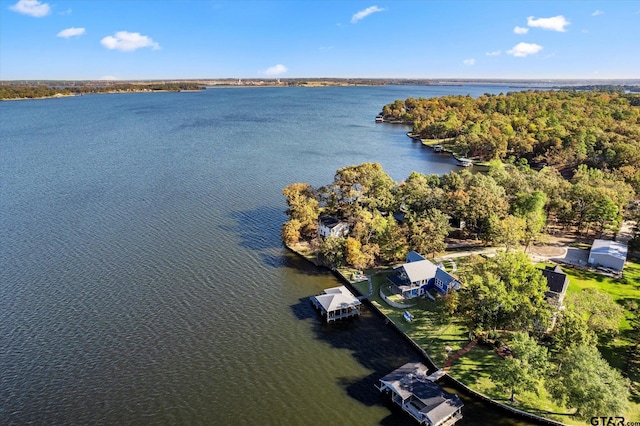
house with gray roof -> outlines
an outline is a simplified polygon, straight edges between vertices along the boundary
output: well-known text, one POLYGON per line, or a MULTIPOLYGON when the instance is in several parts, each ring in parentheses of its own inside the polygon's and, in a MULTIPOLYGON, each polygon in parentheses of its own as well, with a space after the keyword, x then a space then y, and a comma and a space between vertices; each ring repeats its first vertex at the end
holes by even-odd
POLYGON ((415 251, 412 251, 408 253, 406 258, 407 262, 394 268, 396 273, 389 276, 388 279, 405 298, 409 299, 425 295, 432 288, 442 295, 445 295, 450 289, 460 289, 460 283, 451 275, 431 262, 415 251))
POLYGON ((610 240, 596 239, 593 243, 590 251, 588 261, 590 265, 608 268, 620 272, 624 269, 624 265, 627 255, 627 245, 610 240))
POLYGON ((400 406, 402 410, 409 414, 422 425, 435 426, 451 426, 462 418, 462 411, 463 404, 459 397, 445 391, 427 376, 427 367, 419 362, 410 362, 379 379, 380 385, 376 386, 379 391, 389 396, 392 402, 400 406))

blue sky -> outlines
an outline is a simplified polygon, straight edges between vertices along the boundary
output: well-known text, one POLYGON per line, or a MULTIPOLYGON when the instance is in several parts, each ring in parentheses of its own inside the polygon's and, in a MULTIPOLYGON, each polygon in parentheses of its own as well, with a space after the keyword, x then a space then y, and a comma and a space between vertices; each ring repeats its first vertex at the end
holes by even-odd
POLYGON ((586 78, 640 78, 640 1, 482 1, 419 1, 377 1, 299 0, 295 1, 243 0, 0 0, 0 79, 139 79, 357 77, 384 78, 586 78))

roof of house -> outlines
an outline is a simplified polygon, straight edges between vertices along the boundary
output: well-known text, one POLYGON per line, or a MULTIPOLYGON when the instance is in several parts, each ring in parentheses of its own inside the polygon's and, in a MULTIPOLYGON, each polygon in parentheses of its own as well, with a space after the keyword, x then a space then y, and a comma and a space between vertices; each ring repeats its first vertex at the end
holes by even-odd
POLYGON ((407 254, 406 258, 406 262, 408 263, 422 260, 426 260, 427 259, 420 254, 415 251, 411 251, 407 254))
POLYGON ((542 272, 543 276, 545 276, 550 291, 555 293, 562 294, 566 292, 568 286, 569 280, 567 276, 557 264, 555 267, 547 266, 542 272))
POLYGON ((427 367, 423 364, 419 362, 409 362, 380 379, 381 382, 385 382, 389 385, 401 396, 403 400, 413 397, 418 398, 425 406, 419 411, 428 417, 433 424, 436 424, 450 416, 461 408, 463 404, 457 396, 448 393, 427 378, 427 367))
POLYGON ((412 283, 423 280, 427 280, 435 277, 437 268, 436 266, 428 260, 424 259, 403 264, 402 266, 404 269, 407 276, 412 283))
POLYGON ((627 245, 617 242, 609 240, 596 239, 593 243, 590 253, 590 255, 595 254, 602 254, 609 255, 616 258, 626 260, 627 254, 627 245))
POLYGON ((459 284, 453 276, 444 270, 440 268, 437 268, 435 278, 446 284, 448 284, 455 281, 457 284, 456 288, 459 288, 459 284))
POLYGON ((332 228, 336 226, 341 223, 344 223, 337 218, 333 216, 322 216, 320 217, 319 218, 320 224, 325 226, 329 228, 332 228))
POLYGON ((344 286, 340 286, 327 289, 325 289, 323 293, 312 297, 319 303, 326 312, 329 312, 348 307, 361 305, 361 302, 344 286))

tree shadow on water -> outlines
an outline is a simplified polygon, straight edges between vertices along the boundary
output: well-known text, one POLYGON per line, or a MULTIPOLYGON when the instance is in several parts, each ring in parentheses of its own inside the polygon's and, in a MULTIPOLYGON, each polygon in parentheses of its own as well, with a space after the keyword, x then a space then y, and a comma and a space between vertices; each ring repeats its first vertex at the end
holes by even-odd
POLYGON ((226 227, 227 230, 231 231, 239 237, 239 245, 244 248, 248 249, 258 255, 267 266, 277 267, 281 267, 285 261, 282 257, 284 249, 280 235, 280 226, 286 218, 283 211, 274 207, 264 206, 249 210, 238 210, 230 212, 229 215, 234 221, 233 225, 226 227))
MULTIPOLYGON (((324 322, 320 316, 313 309, 309 300, 304 298, 300 303, 306 303, 317 318, 312 328, 317 338, 338 349, 347 349, 358 362, 371 373, 364 377, 345 377, 338 379, 338 384, 345 389, 348 395, 352 398, 367 406, 385 404, 375 385, 379 384, 379 379, 407 362, 421 359, 420 353, 393 330, 387 326, 382 318, 372 312, 365 305, 361 316, 329 323, 324 322)), ((394 416, 392 422, 382 424, 398 424, 398 419, 394 416)), ((295 312, 300 308, 295 305, 291 307, 295 312)))

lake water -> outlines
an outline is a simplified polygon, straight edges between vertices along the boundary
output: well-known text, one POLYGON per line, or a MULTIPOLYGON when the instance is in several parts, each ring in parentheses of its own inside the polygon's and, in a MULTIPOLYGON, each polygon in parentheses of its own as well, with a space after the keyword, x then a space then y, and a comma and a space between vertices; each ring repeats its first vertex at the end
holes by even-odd
MULTIPOLYGON (((413 171, 443 174, 456 167, 449 157, 436 154, 407 138, 405 126, 373 123, 383 104, 410 97, 507 92, 511 88, 498 86, 425 87, 287 88, 218 88, 195 93, 118 94, 0 103, 0 424, 94 424, 339 425, 413 424, 409 417, 385 407, 373 385, 378 378, 418 355, 378 317, 367 310, 361 319, 330 325, 321 324, 307 297, 339 283, 330 273, 312 266, 283 249, 279 234, 286 206, 280 190, 291 182, 307 182, 317 186, 330 183, 337 168, 368 161, 381 163, 394 180, 403 180, 413 171)), ((467 401, 462 424, 515 423, 496 410, 467 401)))

